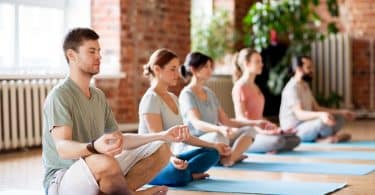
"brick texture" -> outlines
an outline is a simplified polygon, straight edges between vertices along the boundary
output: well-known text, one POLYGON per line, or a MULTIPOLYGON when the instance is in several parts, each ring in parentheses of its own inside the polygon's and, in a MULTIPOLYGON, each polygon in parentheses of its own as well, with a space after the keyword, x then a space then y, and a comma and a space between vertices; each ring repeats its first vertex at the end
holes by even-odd
MULTIPOLYGON (((243 35, 243 18, 246 16, 249 9, 253 4, 257 2, 256 0, 235 0, 234 11, 234 25, 240 35, 243 35)), ((235 48, 238 50, 242 49, 244 46, 242 39, 236 43, 235 48)))
MULTIPOLYGON (((104 1, 100 0, 93 0, 91 3, 91 17, 92 28, 98 33, 100 37, 99 42, 100 40, 102 59, 102 64, 101 62, 102 69, 105 69, 105 66, 111 66, 112 59, 117 60, 117 64, 119 64, 120 52, 120 7, 119 9, 120 0, 108 0, 104 1)), ((96 80, 96 86, 104 91, 106 95, 114 113, 117 113, 118 98, 119 90, 119 80, 96 80)))
MULTIPOLYGON (((141 97, 149 85, 148 80, 142 76, 142 66, 147 62, 148 58, 153 51, 163 47, 168 48, 176 52, 182 62, 184 57, 190 50, 190 1, 160 0, 144 0, 140 1, 124 0, 92 0, 92 27, 100 34, 103 58, 103 65, 109 65, 115 59, 120 65, 120 70, 127 73, 126 79, 116 80, 100 80, 96 83, 106 94, 119 123, 129 123, 138 122, 138 105, 141 97), (104 59, 109 55, 112 60, 104 59)), ((372 21, 375 15, 375 3, 371 0, 339 0, 340 6, 340 18, 334 20, 338 25, 341 32, 349 33, 352 37, 353 75, 352 89, 354 102, 357 107, 368 108, 370 104, 369 95, 370 86, 369 82, 370 74, 370 59, 371 54, 370 43, 375 37, 375 22, 372 21)), ((257 1, 254 0, 214 0, 214 8, 221 7, 231 11, 236 29, 242 31, 242 20, 250 6, 257 1)), ((322 5, 316 9, 326 22, 333 20, 324 9, 324 1, 322 5)), ((171 90, 178 95, 182 85, 182 80, 179 85, 171 90)), ((236 45, 236 49, 243 47, 241 42, 236 45)))
MULTIPOLYGON (((138 122, 138 108, 139 102, 145 91, 149 86, 149 81, 143 77, 143 66, 147 61, 152 52, 159 48, 166 48, 170 49, 176 53, 182 62, 186 55, 190 50, 190 1, 158 0, 144 0, 140 1, 126 0, 112 0, 106 1, 94 0, 92 18, 93 28, 101 34, 102 48, 106 45, 111 45, 108 50, 119 56, 120 70, 126 73, 127 77, 116 82, 101 81, 97 82, 97 86, 105 91, 112 106, 119 123, 131 123, 138 122)), ((183 85, 181 80, 180 85, 170 90, 178 94, 183 85)))

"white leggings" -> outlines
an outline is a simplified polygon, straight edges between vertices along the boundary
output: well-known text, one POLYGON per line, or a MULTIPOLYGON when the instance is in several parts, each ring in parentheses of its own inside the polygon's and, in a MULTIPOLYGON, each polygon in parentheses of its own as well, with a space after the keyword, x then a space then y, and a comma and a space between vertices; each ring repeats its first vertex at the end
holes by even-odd
MULTIPOLYGON (((97 195, 99 192, 99 187, 94 176, 93 175, 85 161, 81 158, 71 166, 67 169, 62 169, 56 172, 49 186, 48 191, 48 195, 97 195)), ((142 146, 132 150, 125 150, 120 154, 115 157, 119 164, 124 175, 126 175, 131 168, 138 162, 143 159, 148 157, 157 151, 164 142, 157 141, 142 146)))

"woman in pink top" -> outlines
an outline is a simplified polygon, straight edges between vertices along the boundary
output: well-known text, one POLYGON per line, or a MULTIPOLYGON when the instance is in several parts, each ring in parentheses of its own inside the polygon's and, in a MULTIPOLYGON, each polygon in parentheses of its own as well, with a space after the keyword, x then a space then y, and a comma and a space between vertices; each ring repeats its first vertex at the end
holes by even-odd
MULTIPOLYGON (((261 91, 255 82, 256 76, 262 73, 263 64, 261 55, 255 50, 248 48, 243 48, 236 56, 234 61, 235 71, 233 75, 233 79, 235 83, 232 92, 232 97, 235 111, 236 119, 247 121, 252 121, 256 120, 265 121, 263 117, 263 111, 265 103, 265 99, 261 91)), ((262 129, 255 127, 257 129, 257 133, 252 144, 249 149, 250 152, 276 152, 294 149, 300 142, 299 138, 290 130, 282 130, 274 124, 273 126, 262 129)))
MULTIPOLYGON (((234 105, 240 108, 235 110, 237 115, 235 116, 241 116, 236 118, 242 118, 255 120, 259 120, 263 118, 263 112, 265 101, 265 99, 262 93, 258 87, 254 82, 253 79, 255 78, 251 78, 251 83, 248 83, 247 80, 243 79, 238 80, 235 84, 232 91, 232 95, 233 101, 236 104, 234 105), (244 108, 240 107, 243 106, 244 108)), ((257 75, 252 75, 255 76, 257 75)))

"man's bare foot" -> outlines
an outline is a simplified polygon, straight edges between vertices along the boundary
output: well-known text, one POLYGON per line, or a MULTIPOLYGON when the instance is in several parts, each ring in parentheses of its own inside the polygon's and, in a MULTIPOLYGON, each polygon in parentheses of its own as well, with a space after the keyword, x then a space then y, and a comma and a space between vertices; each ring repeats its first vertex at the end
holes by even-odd
POLYGON ((193 173, 192 176, 193 180, 197 180, 204 179, 210 176, 209 175, 208 173, 193 173))
POLYGON ((346 133, 341 133, 343 134, 337 134, 336 136, 337 142, 346 142, 351 140, 351 135, 346 133))
POLYGON ((164 186, 155 186, 142 190, 136 191, 135 194, 138 195, 166 195, 168 190, 168 187, 164 186))
POLYGON ((317 139, 316 141, 320 143, 331 143, 346 142, 350 140, 351 139, 351 135, 346 133, 341 133, 343 134, 338 134, 333 136, 329 136, 324 138, 317 139))
POLYGON ((327 136, 329 137, 320 138, 316 140, 316 142, 321 143, 336 143, 337 141, 337 137, 335 136, 327 136))

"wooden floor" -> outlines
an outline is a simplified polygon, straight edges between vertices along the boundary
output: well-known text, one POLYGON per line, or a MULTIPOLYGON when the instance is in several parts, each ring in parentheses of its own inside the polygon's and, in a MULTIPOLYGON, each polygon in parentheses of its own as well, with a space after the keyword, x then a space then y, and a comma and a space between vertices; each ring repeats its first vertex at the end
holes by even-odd
MULTIPOLYGON (((42 192, 42 187, 41 185, 43 172, 41 158, 41 149, 37 148, 24 151, 0 154, 0 195, 4 195, 10 193, 3 190, 29 190, 28 194, 24 191, 18 194, 28 195, 26 194, 34 195, 36 191, 42 192)), ((303 174, 280 172, 240 171, 223 169, 209 170, 210 176, 238 179, 260 179, 286 181, 301 181, 330 182, 347 183, 348 186, 334 193, 339 195, 350 194, 356 194, 360 195, 367 194, 375 194, 375 172, 368 175, 362 176, 311 174, 303 174)), ((370 140, 375 141, 375 121, 363 120, 349 123, 345 126, 344 131, 353 134, 353 140, 370 140)), ((256 157, 256 160, 295 162, 342 162, 356 164, 375 164, 375 161, 355 160, 332 160, 324 159, 302 158, 282 158, 272 155, 268 155, 265 157, 256 157)), ((175 195, 217 194, 226 194, 224 193, 210 193, 198 192, 176 191, 171 190, 168 194, 175 195)), ((375 152, 375 149, 367 149, 365 150, 375 152)), ((334 150, 344 150, 342 149, 331 149, 334 150)), ((355 149, 344 149, 347 150, 357 150, 355 149)))

